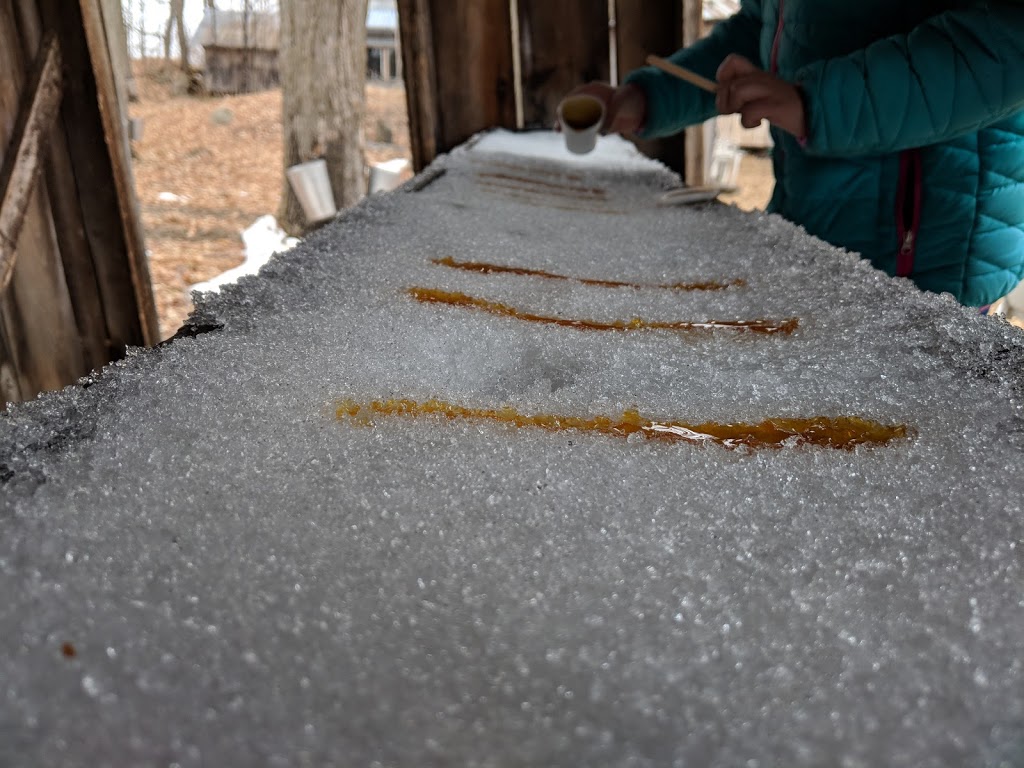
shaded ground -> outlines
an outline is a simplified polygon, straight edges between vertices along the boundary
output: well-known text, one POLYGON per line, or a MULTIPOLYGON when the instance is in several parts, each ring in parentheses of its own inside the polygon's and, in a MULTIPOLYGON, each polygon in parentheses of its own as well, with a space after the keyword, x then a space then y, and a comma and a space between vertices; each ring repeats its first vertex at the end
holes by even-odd
MULTIPOLYGON (((130 116, 144 120, 142 139, 135 142, 135 179, 141 210, 162 337, 172 335, 192 309, 188 288, 242 263, 244 256, 240 233, 260 216, 276 213, 284 180, 281 123, 281 95, 279 90, 239 96, 198 97, 173 95, 170 78, 160 62, 144 62, 135 68, 140 100, 130 106, 130 116)), ((368 163, 409 157, 404 89, 373 83, 367 85, 366 150, 368 163)))

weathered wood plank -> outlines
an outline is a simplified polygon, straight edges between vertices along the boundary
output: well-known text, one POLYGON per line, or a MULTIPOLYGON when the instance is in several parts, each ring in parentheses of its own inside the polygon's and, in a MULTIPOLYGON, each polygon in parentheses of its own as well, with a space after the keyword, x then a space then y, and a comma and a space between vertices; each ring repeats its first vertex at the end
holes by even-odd
POLYGON ((80 208, 85 237, 93 262, 107 329, 108 347, 111 359, 121 356, 126 347, 146 344, 131 267, 128 261, 125 228, 121 218, 112 162, 101 120, 96 83, 83 30, 83 23, 78 3, 61 0, 38 0, 39 13, 44 26, 57 32, 66 63, 64 95, 61 116, 76 191, 75 204, 80 208))
MULTIPOLYGON (((682 0, 616 0, 616 38, 620 81, 632 70, 645 65, 647 56, 651 54, 666 56, 680 48, 683 42, 682 0)), ((646 154, 659 160, 678 173, 683 174, 685 170, 685 152, 683 135, 661 139, 649 140, 633 140, 639 149, 646 154)))
MULTIPOLYGON (((112 351, 108 345, 108 333, 98 284, 80 207, 77 202, 77 191, 66 139, 61 124, 52 125, 48 135, 45 170, 46 189, 49 193, 49 204, 58 246, 86 367, 90 369, 100 368, 112 359, 112 351)), ((25 54, 34 59, 44 38, 36 0, 15 0, 14 8, 25 54)))
POLYGON ((14 362, 14 358, 8 347, 8 339, 10 335, 4 320, 4 313, 0 311, 0 410, 4 410, 8 403, 18 402, 24 399, 21 394, 17 373, 14 362))
MULTIPOLYGON (((38 178, 31 191, 17 244, 18 260, 10 283, 0 299, 0 324, 4 333, 6 392, 16 391, 17 397, 28 398, 45 389, 54 389, 71 382, 86 372, 73 311, 48 205, 45 179, 38 178)), ((0 0, 0 69, 7 77, 0 79, 0 148, 7 148, 14 129, 14 117, 23 103, 23 96, 28 90, 27 56, 22 34, 31 33, 14 12, 10 0, 0 0)))
POLYGON ((97 96, 104 137, 112 166, 117 202, 120 211, 129 266, 144 344, 151 345, 159 341, 159 327, 143 234, 130 157, 130 147, 123 118, 124 106, 119 102, 102 8, 97 0, 80 0, 81 16, 97 91, 97 96))
POLYGON ((400 39, 405 75, 405 90, 409 122, 411 149, 414 169, 418 172, 427 166, 437 154, 437 138, 440 128, 437 112, 437 88, 430 6, 428 0, 398 0, 400 39))
POLYGON ((20 114, 10 141, 11 150, 6 154, 0 174, 0 294, 6 289, 13 273, 17 243, 33 189, 43 167, 43 151, 46 137, 59 109, 62 91, 60 50, 58 41, 50 35, 44 42, 24 92, 20 114))
POLYGON ((48 209, 48 196, 45 180, 41 178, 32 194, 30 212, 26 217, 18 245, 19 263, 2 301, 4 311, 16 332, 14 342, 23 397, 32 397, 40 392, 57 389, 72 383, 90 370, 84 361, 79 331, 76 324, 52 221, 48 209))
MULTIPOLYGON (((705 132, 703 126, 694 126, 687 129, 685 136, 685 180, 688 185, 699 186, 705 184, 705 173, 706 163, 705 132)), ((697 41, 703 35, 703 0, 683 0, 683 45, 690 45, 697 41)))
POLYGON ((446 152, 461 144, 479 131, 494 127, 515 128, 515 112, 510 19, 507 0, 431 0, 438 94, 438 113, 441 127, 437 151, 446 152), (436 23, 437 19, 445 19, 444 25, 436 23))
POLYGON ((494 127, 515 128, 515 110, 510 19, 507 0, 399 0, 399 7, 406 86, 415 167, 419 171, 438 154, 453 149, 479 131, 494 127))
POLYGON ((607 3, 600 0, 567 0, 554 4, 547 0, 518 0, 521 36, 520 45, 523 72, 524 118, 526 128, 550 128, 555 124, 557 105, 566 93, 580 84, 594 80, 608 81, 610 76, 609 32, 607 3))
MULTIPOLYGON (((450 150, 480 130, 495 126, 516 127, 511 30, 507 0, 398 0, 414 165, 419 172, 439 153, 450 150)), ((526 127, 552 126, 559 99, 582 81, 610 79, 607 3, 600 0, 569 0, 555 5, 543 0, 518 0, 519 51, 523 77, 523 116, 526 127)), ((643 64, 648 54, 665 55, 679 48, 684 42, 683 0, 615 0, 618 20, 616 40, 619 77, 643 64)), ((682 174, 687 166, 683 136, 637 143, 641 150, 682 174)))
POLYGON ((122 0, 100 0, 108 44, 109 56, 114 74, 114 79, 119 104, 122 105, 122 116, 127 122, 127 115, 124 109, 129 102, 132 91, 135 87, 130 64, 127 35, 122 10, 122 0))

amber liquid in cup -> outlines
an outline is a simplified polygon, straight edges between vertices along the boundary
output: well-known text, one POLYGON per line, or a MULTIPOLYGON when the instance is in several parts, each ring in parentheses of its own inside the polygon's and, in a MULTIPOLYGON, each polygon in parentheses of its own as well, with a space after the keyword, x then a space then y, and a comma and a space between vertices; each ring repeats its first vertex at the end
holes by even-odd
POLYGON ((574 97, 566 100, 562 106, 562 120, 566 126, 575 130, 585 130, 591 127, 601 120, 603 111, 600 102, 591 97, 574 97))

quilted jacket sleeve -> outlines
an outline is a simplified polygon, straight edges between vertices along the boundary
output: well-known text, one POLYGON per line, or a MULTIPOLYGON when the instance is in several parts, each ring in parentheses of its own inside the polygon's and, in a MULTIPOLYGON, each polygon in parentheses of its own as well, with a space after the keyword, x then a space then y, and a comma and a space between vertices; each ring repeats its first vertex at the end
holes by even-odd
POLYGON ((878 154, 934 144, 983 128, 1024 109, 1024 2, 992 2, 969 9, 946 11, 924 22, 908 34, 884 39, 848 56, 816 62, 798 72, 796 80, 804 92, 808 121, 807 152, 827 156, 848 156, 878 154))
MULTIPOLYGON (((629 74, 624 82, 636 84, 645 91, 647 98, 647 111, 644 127, 640 133, 641 137, 655 137, 673 134, 688 126, 702 122, 716 114, 714 96, 653 67, 644 67, 629 74)), ((709 36, 672 55, 670 60, 710 79, 714 79, 719 65, 729 53, 738 53, 755 62, 759 61, 759 41, 761 29, 761 0, 743 0, 739 11, 728 19, 718 24, 709 36)))

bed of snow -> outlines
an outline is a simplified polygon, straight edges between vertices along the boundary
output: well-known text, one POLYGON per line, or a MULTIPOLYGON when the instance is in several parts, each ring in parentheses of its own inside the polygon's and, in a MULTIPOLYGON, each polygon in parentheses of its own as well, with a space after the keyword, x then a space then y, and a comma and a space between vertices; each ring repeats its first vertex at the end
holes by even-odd
POLYGON ((1024 420, 1021 408, 1022 337, 1017 329, 895 280, 777 219, 716 205, 664 208, 655 201, 677 178, 606 139, 596 156, 572 162, 551 136, 495 134, 447 156, 397 192, 372 197, 260 271, 204 300, 193 321, 223 329, 136 353, 80 386, 13 408, 0 427, 0 765, 267 766, 945 766, 1018 765, 1024 751, 1024 420), (586 416, 638 407, 643 414, 690 420, 756 421, 769 416, 858 415, 913 427, 914 439, 854 452, 801 448, 751 452, 545 432, 480 422, 390 418, 368 428, 334 419, 335 400, 393 397, 586 416), (411 301, 403 290, 412 285, 459 291, 540 313, 596 319, 802 318, 793 337, 583 332, 411 301), (429 263, 443 255, 644 284, 743 277, 748 287, 698 294, 588 286, 522 276, 469 274, 429 263), (581 211, 552 195, 486 183, 487 173, 606 188, 608 198, 581 211))

